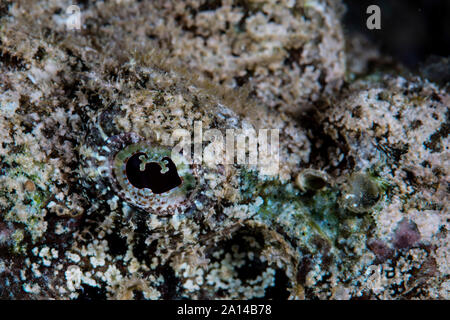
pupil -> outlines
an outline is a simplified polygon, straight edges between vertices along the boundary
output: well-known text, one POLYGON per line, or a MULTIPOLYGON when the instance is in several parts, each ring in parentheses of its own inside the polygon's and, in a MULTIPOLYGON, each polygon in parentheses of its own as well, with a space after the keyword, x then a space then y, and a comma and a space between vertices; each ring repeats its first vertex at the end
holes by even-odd
POLYGON ((168 157, 163 158, 162 161, 166 161, 167 172, 161 173, 162 168, 159 163, 154 162, 146 163, 144 172, 140 170, 141 161, 139 158, 142 154, 146 159, 147 157, 146 153, 139 152, 130 157, 126 164, 126 174, 129 181, 134 187, 141 189, 146 188, 151 189, 152 192, 156 194, 160 194, 168 191, 182 184, 182 181, 178 174, 176 167, 172 160, 168 157))

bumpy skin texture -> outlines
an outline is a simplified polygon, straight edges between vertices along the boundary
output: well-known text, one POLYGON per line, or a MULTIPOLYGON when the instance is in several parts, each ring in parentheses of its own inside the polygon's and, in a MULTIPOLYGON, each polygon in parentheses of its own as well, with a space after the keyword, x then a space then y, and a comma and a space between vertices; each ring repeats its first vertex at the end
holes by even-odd
POLYGON ((250 84, 252 93, 262 104, 281 110, 286 110, 294 113, 309 108, 323 95, 330 95, 342 85, 345 69, 343 31, 339 20, 344 9, 338 1, 231 1, 195 1, 168 2, 156 6, 160 12, 153 25, 143 32, 156 38, 159 47, 170 51, 174 58, 168 61, 181 61, 190 67, 201 72, 204 77, 231 88, 250 84))
POLYGON ((86 299, 269 298, 374 299, 449 298, 448 130, 448 85, 431 83, 425 78, 378 73, 366 75, 368 60, 387 61, 373 48, 362 53, 363 42, 356 37, 345 45, 341 25, 342 5, 337 1, 120 1, 81 5, 83 29, 66 31, 65 10, 71 3, 62 1, 20 1, 0 6, 0 260, 0 297, 11 299, 86 299), (204 127, 224 133, 226 129, 259 128, 280 129, 280 171, 276 177, 263 175, 257 168, 238 164, 210 166, 201 164, 177 168, 184 183, 177 194, 170 194, 156 205, 146 203, 119 179, 122 158, 126 158, 127 146, 142 142, 147 153, 165 156, 173 129, 192 130, 194 121, 202 121, 204 127), (319 180, 307 180, 314 171, 319 180), (352 58, 345 69, 345 56, 352 58))

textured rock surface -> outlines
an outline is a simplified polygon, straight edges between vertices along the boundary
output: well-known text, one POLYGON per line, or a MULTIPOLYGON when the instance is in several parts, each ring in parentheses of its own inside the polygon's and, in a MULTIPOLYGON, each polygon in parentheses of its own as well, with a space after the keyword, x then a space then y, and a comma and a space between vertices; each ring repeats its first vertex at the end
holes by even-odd
POLYGON ((10 299, 107 299, 245 298, 398 299, 448 299, 450 294, 448 193, 449 189, 449 87, 441 73, 438 83, 430 82, 449 65, 446 59, 429 65, 420 76, 379 71, 368 74, 368 63, 375 61, 382 65, 389 61, 360 38, 344 39, 340 20, 344 7, 337 1, 162 1, 142 2, 124 0, 81 5, 82 30, 66 30, 68 1, 22 1, 0 5, 0 297, 10 299), (176 129, 193 130, 194 120, 222 133, 231 128, 280 129, 280 171, 276 177, 263 175, 257 168, 239 164, 210 166, 203 163, 188 172, 194 191, 185 194, 185 203, 170 195, 166 201, 180 209, 168 215, 159 215, 140 204, 141 198, 127 199, 131 189, 119 183, 110 161, 130 142, 124 137, 131 132, 148 142, 155 153, 167 147, 169 136, 176 129), (315 177, 306 168, 321 170, 315 177))

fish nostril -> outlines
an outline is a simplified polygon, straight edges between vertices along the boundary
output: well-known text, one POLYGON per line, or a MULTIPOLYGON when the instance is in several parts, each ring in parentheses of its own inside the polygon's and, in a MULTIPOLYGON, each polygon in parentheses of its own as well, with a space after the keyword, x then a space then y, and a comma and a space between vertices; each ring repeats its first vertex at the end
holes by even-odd
POLYGON ((164 157, 162 160, 166 162, 166 166, 168 170, 164 170, 158 162, 146 162, 144 167, 142 167, 143 158, 148 158, 146 154, 140 151, 129 158, 126 164, 126 175, 130 183, 135 187, 141 189, 146 188, 151 190, 155 194, 160 194, 171 190, 182 184, 182 180, 179 176, 175 165, 169 157, 164 157))

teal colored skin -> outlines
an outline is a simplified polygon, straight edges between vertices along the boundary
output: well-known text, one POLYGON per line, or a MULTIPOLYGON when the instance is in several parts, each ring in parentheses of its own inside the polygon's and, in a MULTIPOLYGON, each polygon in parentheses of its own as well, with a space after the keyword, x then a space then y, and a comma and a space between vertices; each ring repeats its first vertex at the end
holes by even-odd
MULTIPOLYGON (((51 186, 47 184, 42 183, 42 177, 37 173, 30 173, 12 160, 8 169, 1 169, 0 174, 4 176, 13 179, 26 181, 27 180, 31 181, 35 185, 35 189, 31 191, 23 190, 23 202, 27 203, 26 210, 26 219, 19 219, 17 211, 13 209, 15 204, 18 202, 17 196, 17 192, 12 192, 0 189, 0 196, 6 200, 6 207, 0 208, 4 216, 5 221, 13 222, 18 224, 9 244, 10 252, 18 254, 25 253, 27 244, 23 242, 25 234, 29 234, 34 242, 40 235, 40 227, 45 215, 42 210, 50 200, 51 196, 51 186)), ((17 154, 30 155, 25 147, 21 147, 17 154)), ((44 165, 36 161, 33 163, 38 170, 42 169, 44 165)), ((6 160, 5 163, 10 162, 6 160)))
MULTIPOLYGON (((241 170, 241 204, 251 204, 259 195, 263 201, 256 211, 254 219, 261 220, 268 225, 279 226, 286 230, 291 240, 295 239, 299 248, 304 252, 315 254, 322 249, 316 247, 317 239, 328 244, 331 251, 336 253, 344 259, 343 252, 349 257, 354 256, 353 247, 359 245, 365 245, 365 239, 373 224, 373 219, 370 213, 381 208, 380 202, 365 212, 357 214, 348 209, 339 202, 345 185, 328 185, 321 190, 303 192, 292 182, 283 183, 276 179, 260 180, 256 171, 241 170), (363 241, 364 243, 357 243, 363 241)), ((385 189, 381 187, 380 179, 370 175, 365 176, 380 185, 380 191, 384 193, 385 189)))

